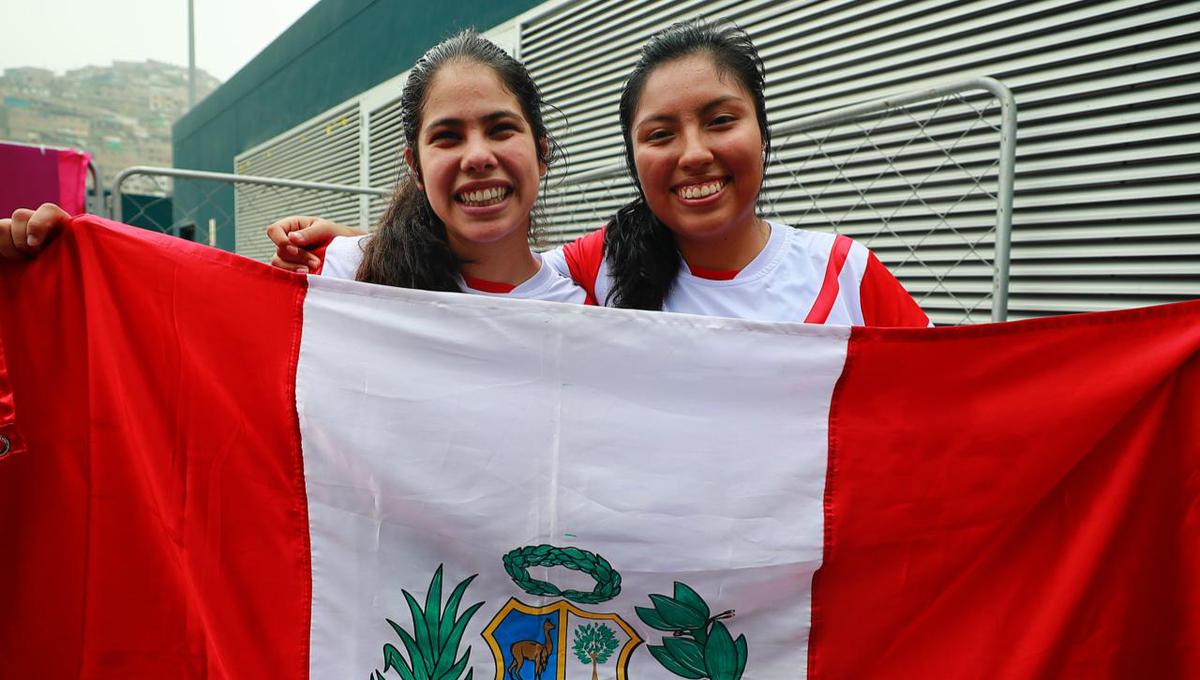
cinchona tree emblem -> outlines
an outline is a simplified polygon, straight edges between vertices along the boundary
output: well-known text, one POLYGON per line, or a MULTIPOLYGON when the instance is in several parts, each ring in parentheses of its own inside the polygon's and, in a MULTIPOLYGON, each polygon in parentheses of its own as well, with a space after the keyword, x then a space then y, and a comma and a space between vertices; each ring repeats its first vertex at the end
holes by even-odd
POLYGON ((598 680, 598 666, 607 662, 612 654, 619 646, 619 642, 613 630, 607 625, 603 623, 596 623, 581 626, 575 629, 575 635, 573 651, 580 662, 592 665, 592 680, 598 680))

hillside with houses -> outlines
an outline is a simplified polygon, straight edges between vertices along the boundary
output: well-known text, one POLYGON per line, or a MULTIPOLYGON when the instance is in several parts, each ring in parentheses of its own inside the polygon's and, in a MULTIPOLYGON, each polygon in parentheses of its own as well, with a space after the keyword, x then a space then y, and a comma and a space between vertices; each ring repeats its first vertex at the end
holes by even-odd
MULTIPOLYGON (((23 143, 75 147, 91 152, 102 171, 107 186, 117 171, 133 165, 172 166, 171 126, 188 108, 187 68, 152 60, 142 62, 118 61, 109 66, 88 66, 58 74, 49 70, 34 67, 8 68, 0 76, 0 139, 23 143)), ((197 71, 197 98, 201 99, 217 87, 221 81, 203 71, 197 71)))

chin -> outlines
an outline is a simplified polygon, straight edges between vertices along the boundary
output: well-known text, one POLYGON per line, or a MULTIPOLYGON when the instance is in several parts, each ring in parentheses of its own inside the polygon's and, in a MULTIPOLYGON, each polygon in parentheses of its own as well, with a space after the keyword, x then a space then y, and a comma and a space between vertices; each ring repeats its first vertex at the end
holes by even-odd
POLYGON ((461 241, 478 244, 489 244, 501 241, 511 237, 514 232, 521 230, 507 225, 482 225, 478 226, 471 226, 455 232, 455 237, 461 241))
POLYGON ((674 225, 668 225, 674 235, 687 239, 704 240, 718 238, 728 234, 737 222, 735 220, 712 219, 696 220, 692 219, 679 222, 674 225))

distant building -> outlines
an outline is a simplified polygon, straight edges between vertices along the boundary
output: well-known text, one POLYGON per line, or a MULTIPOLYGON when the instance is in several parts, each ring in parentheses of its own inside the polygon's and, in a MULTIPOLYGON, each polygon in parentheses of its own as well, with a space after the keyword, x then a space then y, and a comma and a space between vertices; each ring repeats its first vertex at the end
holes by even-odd
MULTIPOLYGON (((103 174, 102 183, 107 186, 118 171, 133 165, 171 166, 172 162, 171 124, 187 110, 187 68, 150 60, 143 62, 116 61, 110 66, 89 66, 68 71, 60 76, 49 70, 29 67, 6 69, 0 76, 0 138, 25 143, 76 147, 92 153, 103 174)), ((198 71, 198 95, 204 96, 217 88, 221 82, 202 71, 198 71)), ((154 191, 156 186, 143 186, 142 191, 154 191)))

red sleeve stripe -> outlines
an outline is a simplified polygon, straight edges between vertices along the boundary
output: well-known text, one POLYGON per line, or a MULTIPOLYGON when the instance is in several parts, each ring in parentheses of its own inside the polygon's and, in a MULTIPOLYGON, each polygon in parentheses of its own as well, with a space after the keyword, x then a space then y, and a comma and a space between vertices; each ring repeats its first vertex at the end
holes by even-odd
POLYGON ((839 233, 836 237, 831 250, 822 286, 805 320, 806 323, 822 324, 826 322, 840 291, 839 276, 845 264, 848 254, 853 243, 851 239, 839 233))
POLYGON ((601 305, 595 293, 597 279, 604 255, 604 245, 605 227, 577 239, 563 247, 563 254, 572 278, 585 292, 585 305, 601 305))
POLYGON ((325 263, 326 251, 329 246, 332 242, 332 239, 326 241, 319 246, 311 249, 310 252, 319 258, 319 263, 316 269, 309 273, 321 275, 325 263))

